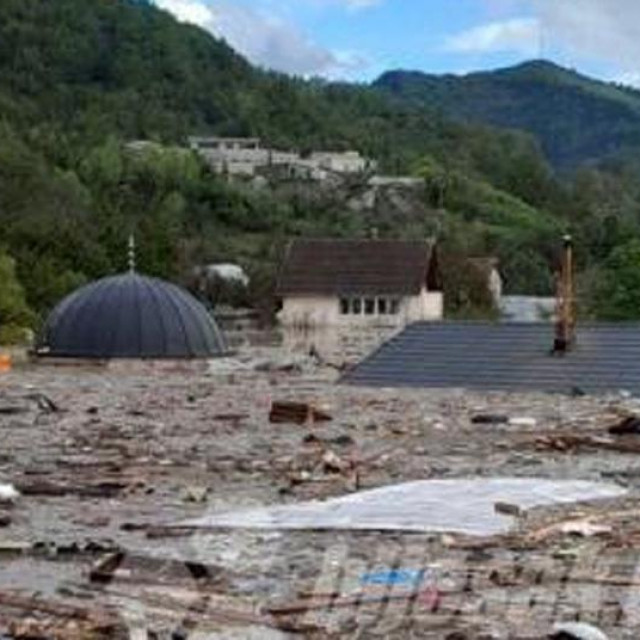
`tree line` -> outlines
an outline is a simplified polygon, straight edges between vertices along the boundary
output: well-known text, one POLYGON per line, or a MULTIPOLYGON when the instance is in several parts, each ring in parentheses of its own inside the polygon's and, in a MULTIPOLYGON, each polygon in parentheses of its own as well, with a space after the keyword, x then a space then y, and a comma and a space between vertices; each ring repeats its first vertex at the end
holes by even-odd
POLYGON ((500 259, 508 292, 552 294, 559 237, 570 231, 576 239, 584 313, 603 318, 634 318, 640 315, 640 293, 633 284, 640 269, 638 246, 633 243, 640 233, 640 166, 633 153, 560 174, 550 166, 537 140, 524 132, 454 122, 435 110, 400 103, 372 87, 302 80, 255 69, 223 43, 195 27, 183 25, 144 0, 7 0, 0 5, 0 320, 6 340, 24 326, 36 328, 48 311, 69 291, 94 279, 126 268, 126 241, 131 232, 138 238, 140 270, 188 284, 194 266, 217 261, 239 262, 251 273, 253 285, 246 302, 257 304, 269 299, 277 264, 287 239, 295 235, 360 236, 367 234, 369 221, 336 198, 301 199, 293 193, 230 182, 212 174, 202 160, 185 148, 188 134, 256 135, 280 149, 354 148, 379 161, 382 171, 424 177, 424 211, 405 229, 385 219, 381 233, 388 236, 437 235, 448 255, 495 255, 500 259), (126 144, 139 138, 156 142, 142 148, 126 144))

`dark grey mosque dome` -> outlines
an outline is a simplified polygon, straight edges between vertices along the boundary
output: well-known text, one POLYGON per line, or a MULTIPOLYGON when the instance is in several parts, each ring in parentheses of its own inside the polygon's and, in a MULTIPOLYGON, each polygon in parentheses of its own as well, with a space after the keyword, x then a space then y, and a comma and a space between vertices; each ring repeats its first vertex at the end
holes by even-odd
POLYGON ((81 288, 64 299, 50 314, 39 337, 37 351, 41 356, 102 359, 115 358, 165 359, 174 358, 209 358, 224 355, 226 351, 225 341, 213 318, 202 304, 186 291, 171 283, 133 273, 129 273, 102 279, 81 288))

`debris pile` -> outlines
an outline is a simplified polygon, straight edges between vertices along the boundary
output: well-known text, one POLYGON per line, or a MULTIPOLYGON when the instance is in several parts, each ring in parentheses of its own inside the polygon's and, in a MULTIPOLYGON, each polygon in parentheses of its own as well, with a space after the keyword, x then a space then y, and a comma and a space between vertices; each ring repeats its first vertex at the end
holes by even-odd
POLYGON ((335 386, 336 372, 321 363, 289 367, 294 358, 261 350, 259 355, 240 351, 233 366, 220 362, 204 372, 15 369, 2 378, 0 416, 4 447, 0 455, 0 635, 9 638, 108 638, 129 637, 292 638, 407 637, 529 640, 542 637, 629 640, 637 635, 640 546, 640 444, 636 400, 617 395, 603 398, 372 389, 335 386), (257 367, 258 361, 284 364, 257 367))
POLYGON ((312 425, 319 422, 326 422, 332 420, 331 416, 327 413, 308 403, 285 401, 273 401, 269 416, 270 422, 276 424, 296 424, 301 425, 308 424, 312 425))

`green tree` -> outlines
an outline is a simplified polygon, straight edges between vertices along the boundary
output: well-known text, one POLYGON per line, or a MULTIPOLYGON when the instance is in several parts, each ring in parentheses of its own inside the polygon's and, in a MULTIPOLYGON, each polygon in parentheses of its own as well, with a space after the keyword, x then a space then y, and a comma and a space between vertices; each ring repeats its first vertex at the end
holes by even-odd
POLYGON ((24 341, 26 334, 25 330, 29 328, 33 321, 33 315, 27 305, 23 289, 17 278, 14 260, 4 252, 0 252, 0 344, 19 342, 24 341))
POLYGON ((640 240, 633 239, 613 250, 610 256, 606 259, 600 272, 594 279, 590 296, 593 301, 591 308, 596 317, 606 320, 619 321, 637 320, 640 316, 640 240))
POLYGON ((487 280, 487 274, 471 262, 466 255, 458 255, 451 253, 441 256, 441 266, 446 316, 450 317, 468 319, 497 319, 498 313, 487 280))

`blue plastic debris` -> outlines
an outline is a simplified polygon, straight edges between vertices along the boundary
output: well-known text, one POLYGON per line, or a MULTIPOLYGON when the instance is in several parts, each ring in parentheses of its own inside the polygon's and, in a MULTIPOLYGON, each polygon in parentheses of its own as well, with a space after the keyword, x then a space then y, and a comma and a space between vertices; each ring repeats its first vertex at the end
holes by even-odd
POLYGON ((384 570, 366 573, 361 576, 361 583, 365 585, 379 585, 390 586, 401 585, 418 586, 423 582, 427 572, 425 569, 419 570, 397 569, 391 570, 384 570))

